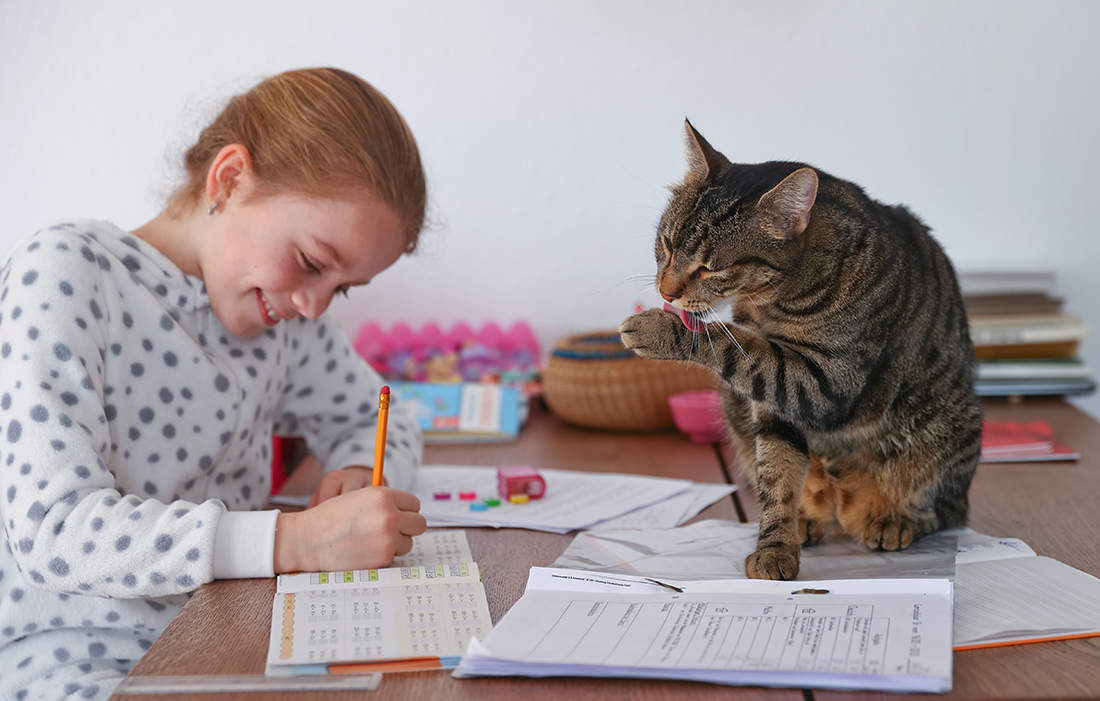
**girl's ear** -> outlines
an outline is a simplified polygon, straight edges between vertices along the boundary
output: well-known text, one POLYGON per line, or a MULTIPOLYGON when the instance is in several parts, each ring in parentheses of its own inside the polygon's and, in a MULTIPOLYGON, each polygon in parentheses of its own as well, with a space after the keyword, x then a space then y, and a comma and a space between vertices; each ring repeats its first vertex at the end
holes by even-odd
POLYGON ((804 167, 793 172, 758 200, 755 211, 760 217, 765 228, 775 237, 789 240, 799 235, 807 228, 812 207, 815 202, 818 188, 818 176, 812 168, 804 167))
POLYGON ((235 193, 246 191, 254 185, 253 181, 254 177, 251 156, 247 148, 243 144, 235 143, 224 146, 214 158, 208 171, 205 186, 205 193, 210 205, 223 204, 235 193))

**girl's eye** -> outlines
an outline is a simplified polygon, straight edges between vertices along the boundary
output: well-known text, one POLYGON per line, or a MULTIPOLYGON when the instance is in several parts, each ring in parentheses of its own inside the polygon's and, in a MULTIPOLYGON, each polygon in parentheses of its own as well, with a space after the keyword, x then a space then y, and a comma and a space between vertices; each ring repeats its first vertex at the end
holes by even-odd
POLYGON ((302 264, 304 270, 308 272, 315 273, 321 272, 319 267, 314 264, 308 257, 300 253, 300 260, 302 264))

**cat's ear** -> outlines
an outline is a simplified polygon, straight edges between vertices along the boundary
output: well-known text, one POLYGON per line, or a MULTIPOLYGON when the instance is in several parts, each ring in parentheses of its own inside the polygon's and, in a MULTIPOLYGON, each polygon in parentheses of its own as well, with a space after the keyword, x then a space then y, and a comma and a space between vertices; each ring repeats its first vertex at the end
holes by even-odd
POLYGON ((808 227, 811 210, 816 199, 819 181, 816 173, 812 168, 804 167, 793 172, 758 200, 755 211, 761 215, 765 227, 777 238, 791 239, 799 235, 808 227))
POLYGON ((685 134, 686 152, 689 169, 684 181, 705 182, 709 176, 716 173, 729 163, 725 156, 713 148, 701 134, 685 118, 685 134))

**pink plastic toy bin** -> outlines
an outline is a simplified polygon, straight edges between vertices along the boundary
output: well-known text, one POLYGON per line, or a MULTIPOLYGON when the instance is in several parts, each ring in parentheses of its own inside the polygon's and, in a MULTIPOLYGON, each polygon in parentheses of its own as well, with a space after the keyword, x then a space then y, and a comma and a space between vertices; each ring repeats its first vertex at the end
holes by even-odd
POLYGON ((693 442, 706 443, 716 443, 724 441, 726 437, 726 422, 722 409, 719 393, 713 389, 673 394, 668 399, 673 421, 677 428, 688 435, 693 442))

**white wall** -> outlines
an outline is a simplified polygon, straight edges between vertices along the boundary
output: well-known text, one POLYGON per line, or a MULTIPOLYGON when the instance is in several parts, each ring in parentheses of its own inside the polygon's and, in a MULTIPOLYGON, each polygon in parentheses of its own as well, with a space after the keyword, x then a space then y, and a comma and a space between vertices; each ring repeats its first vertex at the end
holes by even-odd
MULTIPOLYGON (((412 3, 346 1, 35 2, 5 0, 0 23, 0 136, 0 251, 46 222, 68 216, 102 217, 133 228, 156 213, 174 180, 179 155, 228 95, 271 73, 308 65, 336 65, 355 71, 382 89, 402 111, 419 139, 429 174, 435 226, 419 255, 398 265, 337 310, 350 330, 366 315, 381 321, 530 320, 546 345, 565 333, 616 326, 638 300, 657 301, 633 276, 652 273, 651 236, 671 183, 683 173, 681 126, 685 114, 734 161, 803 160, 864 185, 872 197, 909 204, 931 227, 959 267, 1048 267, 1055 270, 1070 307, 1098 330, 1096 209, 1100 55, 1094 44, 1100 3, 1082 2, 458 2, 412 3)), ((1100 369, 1100 339, 1085 341, 1085 356, 1100 369)), ((1100 397, 1080 403, 1100 416, 1100 397)))

